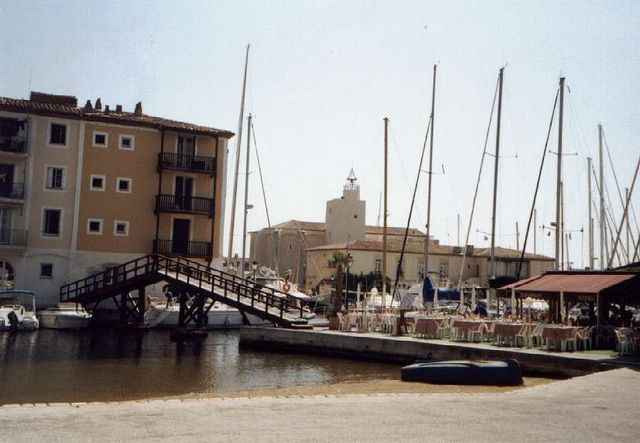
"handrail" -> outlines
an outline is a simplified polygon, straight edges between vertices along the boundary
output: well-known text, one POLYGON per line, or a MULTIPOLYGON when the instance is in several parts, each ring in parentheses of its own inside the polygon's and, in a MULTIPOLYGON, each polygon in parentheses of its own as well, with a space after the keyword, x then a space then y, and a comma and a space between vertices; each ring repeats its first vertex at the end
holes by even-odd
POLYGON ((154 254, 138 258, 77 281, 62 286, 60 290, 61 301, 75 300, 93 291, 110 288, 116 289, 119 284, 147 275, 152 272, 174 272, 176 279, 180 280, 181 276, 186 277, 187 283, 201 288, 203 282, 211 285, 213 293, 218 286, 224 295, 217 294, 230 301, 235 301, 238 305, 242 305, 241 297, 247 298, 251 305, 246 307, 253 307, 256 302, 265 304, 265 314, 268 315, 270 307, 279 312, 279 318, 283 318, 285 312, 291 314, 298 310, 299 318, 303 318, 302 298, 268 287, 259 286, 248 280, 230 273, 210 268, 197 262, 180 257, 172 258, 154 254), (229 290, 236 295, 236 300, 230 297, 229 290), (190 279, 195 279, 198 283, 193 283, 190 279))

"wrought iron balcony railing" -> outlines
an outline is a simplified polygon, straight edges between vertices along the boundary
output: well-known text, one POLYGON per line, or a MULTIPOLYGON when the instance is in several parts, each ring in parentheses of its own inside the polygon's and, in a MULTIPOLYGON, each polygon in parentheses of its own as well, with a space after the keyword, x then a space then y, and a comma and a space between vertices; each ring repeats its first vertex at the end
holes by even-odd
POLYGON ((199 241, 178 241, 159 239, 154 241, 154 253, 164 255, 170 255, 168 256, 177 255, 187 257, 206 258, 211 257, 212 243, 199 241))
POLYGON ((158 153, 158 170, 168 169, 189 171, 206 173, 211 175, 215 175, 217 164, 217 159, 213 157, 188 155, 164 152, 166 153, 158 153))
POLYGON ((27 247, 28 231, 24 230, 6 229, 0 229, 0 246, 6 246, 27 247))
POLYGON ((21 200, 24 199, 24 184, 20 183, 4 184, 0 182, 0 197, 15 199, 21 200))
POLYGON ((4 152, 19 153, 27 153, 27 137, 23 136, 0 136, 0 151, 4 152))
POLYGON ((213 199, 199 197, 195 197, 176 195, 161 194, 161 195, 156 196, 156 212, 182 213, 201 214, 212 216, 214 211, 213 199))

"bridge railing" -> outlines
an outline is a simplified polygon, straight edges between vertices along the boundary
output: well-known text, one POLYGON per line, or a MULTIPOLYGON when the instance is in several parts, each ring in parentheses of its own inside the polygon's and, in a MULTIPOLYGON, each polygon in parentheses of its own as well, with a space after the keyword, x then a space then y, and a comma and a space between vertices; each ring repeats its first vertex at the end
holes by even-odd
POLYGON ((210 284, 212 291, 216 287, 221 289, 225 298, 235 301, 239 304, 244 303, 242 297, 250 299, 251 307, 255 307, 256 303, 262 303, 266 313, 271 308, 279 312, 280 319, 286 314, 298 313, 301 318, 304 312, 301 298, 268 287, 258 286, 245 279, 230 273, 210 268, 200 263, 182 258, 171 258, 158 255, 148 255, 105 270, 81 280, 61 286, 61 302, 80 301, 82 297, 100 290, 114 290, 118 287, 137 278, 142 278, 153 272, 173 272, 178 280, 185 280, 188 285, 196 286, 202 289, 203 284, 210 284))

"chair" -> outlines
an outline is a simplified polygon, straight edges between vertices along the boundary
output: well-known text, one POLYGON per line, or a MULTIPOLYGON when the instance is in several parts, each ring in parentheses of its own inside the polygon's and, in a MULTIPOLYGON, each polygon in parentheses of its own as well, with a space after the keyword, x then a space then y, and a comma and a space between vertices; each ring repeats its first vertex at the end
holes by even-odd
POLYGON ((564 351, 576 351, 577 349, 577 335, 578 329, 573 329, 572 333, 570 338, 562 339, 561 342, 561 350, 564 351))
POLYGON ((577 334, 577 339, 581 349, 584 350, 592 350, 592 338, 594 327, 588 327, 579 330, 577 334))
POLYGON ((618 345, 618 352, 619 356, 630 355, 632 354, 632 343, 631 343, 629 331, 633 332, 628 328, 621 328, 615 330, 615 334, 617 339, 618 345))
POLYGON ((450 338, 451 338, 452 332, 451 323, 449 319, 444 319, 440 324, 436 332, 437 337, 441 339, 450 338))
POLYGON ((531 339, 531 346, 534 347, 540 347, 544 345, 544 340, 542 336, 542 329, 543 329, 542 325, 538 324, 534 325, 530 335, 531 339))
POLYGON ((470 342, 475 342, 477 337, 477 341, 480 342, 483 340, 484 331, 485 327, 486 327, 484 323, 480 323, 477 329, 475 330, 469 330, 468 333, 468 338, 470 342))
POLYGON ((531 337, 531 325, 523 325, 519 332, 515 335, 514 344, 515 348, 520 346, 525 347, 530 347, 531 337))

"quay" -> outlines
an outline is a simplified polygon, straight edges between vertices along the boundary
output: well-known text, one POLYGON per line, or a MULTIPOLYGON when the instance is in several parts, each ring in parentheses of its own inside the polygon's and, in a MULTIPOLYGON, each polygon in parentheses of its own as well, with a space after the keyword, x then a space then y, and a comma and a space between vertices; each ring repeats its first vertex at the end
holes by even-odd
POLYGON ((6 405, 0 408, 0 441, 15 442, 50 441, 159 441, 215 441, 308 442, 359 441, 376 442, 405 441, 632 441, 640 432, 640 423, 637 419, 637 389, 640 373, 629 369, 618 369, 505 393, 485 394, 421 394, 327 395, 247 398, 183 399, 99 403, 6 405))
POLYGON ((640 368, 640 361, 636 358, 619 357, 595 352, 552 352, 536 349, 499 347, 486 343, 473 343, 453 342, 442 340, 417 338, 406 336, 397 337, 375 333, 338 332, 326 329, 299 330, 265 327, 244 327, 240 333, 240 346, 266 350, 317 354, 409 364, 421 359, 473 359, 480 360, 514 358, 518 360, 524 373, 532 375, 551 375, 563 377, 572 377, 615 368, 624 367, 640 368))

